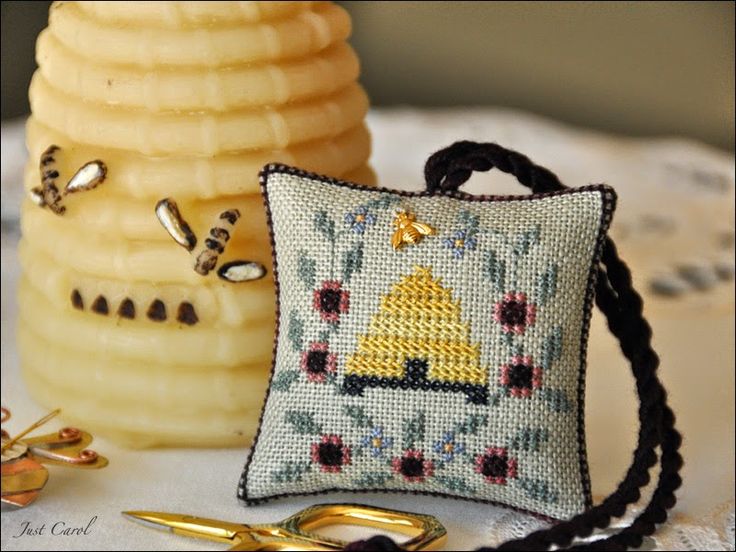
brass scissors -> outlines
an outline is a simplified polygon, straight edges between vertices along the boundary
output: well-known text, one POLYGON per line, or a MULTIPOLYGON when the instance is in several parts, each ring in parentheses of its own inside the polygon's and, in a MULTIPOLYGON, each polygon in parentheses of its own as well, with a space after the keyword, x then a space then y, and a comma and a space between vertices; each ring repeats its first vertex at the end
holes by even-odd
POLYGON ((304 509, 282 521, 269 524, 249 525, 184 515, 159 512, 133 511, 122 512, 125 517, 155 528, 166 530, 176 534, 228 543, 232 547, 228 550, 250 551, 325 550, 341 550, 349 543, 314 533, 313 529, 333 525, 352 525, 373 527, 409 535, 411 539, 401 544, 405 550, 435 550, 444 544, 446 537, 446 530, 437 519, 431 516, 355 504, 323 504, 304 509))

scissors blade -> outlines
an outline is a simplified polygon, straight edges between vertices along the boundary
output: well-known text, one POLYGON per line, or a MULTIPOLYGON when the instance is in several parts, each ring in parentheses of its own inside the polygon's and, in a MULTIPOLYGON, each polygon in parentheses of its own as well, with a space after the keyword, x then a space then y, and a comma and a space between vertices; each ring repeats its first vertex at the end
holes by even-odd
POLYGON ((233 543, 239 540, 239 536, 249 529, 246 525, 188 515, 145 511, 127 511, 121 513, 127 518, 152 528, 171 532, 176 534, 193 537, 229 543, 233 543))

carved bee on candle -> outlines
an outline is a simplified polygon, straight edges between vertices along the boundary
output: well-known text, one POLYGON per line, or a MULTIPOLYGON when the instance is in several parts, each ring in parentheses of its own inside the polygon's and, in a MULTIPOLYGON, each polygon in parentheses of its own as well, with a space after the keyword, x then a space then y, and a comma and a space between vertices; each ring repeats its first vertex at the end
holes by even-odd
MULTIPOLYGON (((47 208, 56 215, 63 215, 67 209, 63 202, 65 197, 71 194, 95 189, 106 180, 108 170, 106 164, 99 159, 87 162, 74 173, 61 191, 56 183, 61 176, 57 166, 57 157, 63 148, 52 144, 41 155, 39 163, 40 185, 33 187, 29 192, 30 199, 40 208, 47 208)), ((232 230, 242 214, 236 209, 229 209, 221 213, 203 243, 203 247, 196 252, 194 271, 205 276, 216 267, 220 256, 224 251, 232 230)), ((156 204, 155 213, 164 228, 177 243, 193 254, 198 242, 197 237, 183 218, 174 200, 166 197, 156 204)), ((257 280, 265 276, 266 268, 260 263, 243 259, 222 264, 217 271, 218 277, 229 282, 236 283, 257 280)), ((83 290, 74 288, 70 295, 72 308, 83 310, 88 306, 90 311, 100 315, 109 315, 113 306, 105 296, 97 294, 90 297, 83 297, 83 290)), ((189 326, 197 324, 199 319, 193 304, 186 300, 179 303, 174 317, 177 322, 189 326)), ((169 308, 157 297, 150 304, 145 312, 147 319, 157 322, 169 320, 169 308)), ((135 298, 125 297, 118 306, 117 313, 120 318, 135 319, 137 311, 135 298)))
MULTIPOLYGON (((241 216, 240 212, 236 209, 228 209, 219 215, 214 225, 210 228, 208 236, 204 241, 204 245, 197 251, 195 259, 194 270, 201 275, 205 276, 216 267, 219 257, 223 253, 228 242, 233 228, 241 216)), ((171 198, 164 198, 156 204, 155 211, 159 221, 175 242, 194 254, 198 241, 196 236, 182 216, 175 201, 171 198)), ((257 280, 264 277, 267 269, 259 262, 245 260, 238 260, 222 264, 217 272, 218 277, 226 281, 236 283, 257 280)))
POLYGON ((64 197, 70 194, 91 190, 103 183, 107 174, 107 168, 104 162, 98 159, 86 163, 70 178, 61 193, 56 185, 60 174, 56 166, 56 155, 62 149, 56 145, 51 145, 42 153, 39 166, 41 185, 31 189, 29 193, 31 200, 41 208, 47 208, 57 215, 63 215, 67 208, 62 203, 64 197))
POLYGON ((436 234, 435 229, 426 224, 417 221, 415 214, 405 210, 399 210, 396 214, 394 224, 397 228, 392 237, 391 242, 393 248, 397 250, 407 244, 417 244, 423 237, 436 234))
MULTIPOLYGON (((202 276, 206 276, 217 267, 220 255, 224 253, 234 227, 242 215, 237 209, 229 209, 220 213, 211 228, 201 247, 197 248, 199 241, 196 235, 181 214, 176 202, 171 198, 164 198, 156 203, 155 213, 162 226, 178 245, 182 246, 194 256, 194 270, 202 276)), ((228 282, 239 283, 262 279, 266 274, 266 269, 261 263, 247 260, 235 260, 221 265, 217 271, 218 278, 228 282)), ((192 326, 200 321, 193 304, 187 300, 179 303, 175 318, 181 324, 192 326)), ((154 299, 145 312, 148 319, 157 322, 163 322, 169 319, 169 308, 159 299, 154 299)), ((131 319, 136 318, 136 305, 133 298, 127 297, 117 307, 117 315, 122 318, 131 319)), ((111 305, 105 296, 99 295, 92 300, 90 310, 96 314, 107 315, 111 312, 111 305)), ((85 310, 86 300, 80 289, 73 289, 71 295, 71 305, 78 310, 85 310)))
MULTIPOLYGON (((86 448, 93 440, 92 435, 76 428, 66 427, 57 432, 30 438, 23 437, 61 412, 57 409, 33 424, 12 438, 4 429, 1 430, 2 438, 2 503, 21 508, 26 506, 36 499, 48 480, 48 471, 43 464, 48 464, 87 469, 99 469, 108 465, 108 460, 94 451, 86 448)), ((2 424, 10 418, 10 411, 2 406, 2 424)))

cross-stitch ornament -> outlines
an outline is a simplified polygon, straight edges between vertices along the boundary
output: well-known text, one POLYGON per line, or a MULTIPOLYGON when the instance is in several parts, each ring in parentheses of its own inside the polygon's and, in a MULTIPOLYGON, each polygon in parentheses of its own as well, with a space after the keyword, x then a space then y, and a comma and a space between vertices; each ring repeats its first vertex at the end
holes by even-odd
MULTIPOLYGON (((665 517, 679 483, 679 436, 656 374, 658 360, 649 343, 651 331, 641 315, 641 300, 632 288, 629 272, 606 235, 615 205, 615 192, 604 184, 568 189, 550 172, 517 153, 493 144, 458 143, 431 156, 426 165, 427 191, 416 193, 371 189, 275 164, 262 170, 261 181, 271 229, 279 318, 271 380, 257 436, 239 486, 239 497, 250 504, 278 497, 338 491, 391 491, 455 497, 508 506, 554 519, 573 518, 548 532, 538 532, 512 544, 524 550, 561 546, 622 514, 648 480, 647 470, 656 462, 655 447, 662 448, 662 474, 650 506, 634 526, 599 542, 617 548, 638 545, 665 517), (599 506, 592 506, 584 432, 584 393, 588 328, 594 300, 600 305, 632 366, 642 402, 640 439, 633 465, 617 491, 599 506), (458 190, 474 170, 486 171, 494 167, 513 174, 535 193, 528 196, 471 196, 458 190)), ((379 542, 366 541, 350 548, 368 550, 379 542)))

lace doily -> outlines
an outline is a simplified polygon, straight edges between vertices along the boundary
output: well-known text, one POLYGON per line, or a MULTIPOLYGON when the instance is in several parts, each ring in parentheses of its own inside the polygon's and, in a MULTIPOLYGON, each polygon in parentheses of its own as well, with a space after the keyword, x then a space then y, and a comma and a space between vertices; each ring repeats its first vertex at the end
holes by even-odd
MULTIPOLYGON (((734 530, 735 525, 734 502, 730 501, 721 505, 702 518, 694 518, 678 513, 673 514, 666 524, 661 525, 653 536, 645 538, 640 550, 652 551, 679 550, 695 550, 734 551, 734 530)), ((539 519, 509 510, 490 522, 488 544, 499 544, 507 540, 520 538, 536 530, 547 528, 551 525, 539 519)), ((614 523, 608 529, 598 532, 595 536, 578 542, 590 542, 614 533, 630 524, 640 511, 638 508, 632 508, 624 517, 614 523)))

